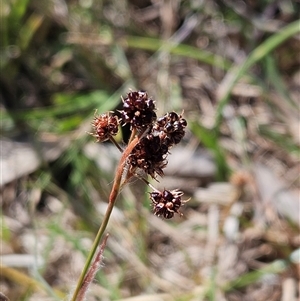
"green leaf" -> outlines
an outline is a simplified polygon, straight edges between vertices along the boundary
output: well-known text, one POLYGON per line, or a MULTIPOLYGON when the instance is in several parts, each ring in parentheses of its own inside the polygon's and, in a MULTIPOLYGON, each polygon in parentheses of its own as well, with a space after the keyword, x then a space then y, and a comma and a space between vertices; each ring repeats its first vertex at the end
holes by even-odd
POLYGON ((30 42, 34 35, 41 25, 44 19, 44 16, 39 14, 33 13, 27 20, 25 24, 21 27, 19 34, 19 39, 18 37, 17 45, 23 50, 27 49, 28 46, 30 42))
POLYGON ((234 289, 242 288, 248 285, 256 282, 260 280, 264 275, 271 274, 277 274, 282 272, 287 268, 287 264, 285 261, 281 260, 277 260, 273 262, 258 270, 247 273, 242 275, 236 279, 230 282, 224 287, 224 291, 228 292, 234 289))
POLYGON ((260 135, 269 139, 279 146, 281 148, 287 151, 292 154, 293 152, 296 156, 300 156, 300 148, 294 143, 292 138, 286 135, 281 134, 272 130, 267 126, 263 125, 259 126, 259 131, 260 135))
POLYGON ((294 109, 298 109, 298 107, 291 98, 288 90, 277 67, 274 57, 270 54, 266 56, 264 61, 266 66, 267 78, 272 85, 274 89, 278 92, 278 94, 282 96, 282 98, 286 100, 286 102, 290 107, 294 109))
POLYGON ((46 107, 10 112, 1 111, 2 117, 1 129, 2 131, 11 129, 13 127, 13 123, 14 118, 20 120, 25 120, 27 124, 34 129, 41 131, 47 131, 60 133, 76 129, 85 118, 92 118, 96 110, 101 113, 109 111, 115 108, 120 101, 120 95, 115 94, 110 97, 105 91, 97 90, 90 93, 82 95, 76 95, 69 93, 58 93, 53 95, 53 105, 46 107))
POLYGON ((224 70, 228 70, 232 63, 228 61, 222 57, 204 50, 191 46, 183 44, 179 44, 177 45, 171 42, 161 40, 153 38, 143 37, 139 37, 127 36, 126 43, 128 47, 141 49, 155 51, 161 50, 165 50, 174 55, 183 56, 196 59, 197 60, 224 70))
POLYGON ((8 18, 8 22, 9 26, 13 26, 10 28, 14 29, 18 28, 20 26, 21 20, 25 14, 28 8, 28 6, 30 2, 29 0, 17 0, 13 1, 8 1, 10 4, 10 12, 8 18))

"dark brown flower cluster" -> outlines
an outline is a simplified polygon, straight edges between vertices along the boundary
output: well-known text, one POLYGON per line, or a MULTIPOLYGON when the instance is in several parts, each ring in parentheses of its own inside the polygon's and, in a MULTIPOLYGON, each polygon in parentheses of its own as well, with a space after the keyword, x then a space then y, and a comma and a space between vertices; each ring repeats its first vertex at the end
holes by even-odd
POLYGON ((175 144, 179 144, 185 133, 185 128, 187 124, 186 120, 182 118, 182 116, 174 112, 170 112, 156 120, 155 105, 155 101, 151 98, 149 98, 147 93, 142 91, 131 91, 123 101, 123 110, 121 111, 123 122, 131 124, 131 129, 137 129, 140 133, 141 138, 139 142, 134 148, 129 156, 127 161, 131 173, 133 173, 137 168, 142 169, 145 173, 150 175, 152 178, 156 178, 156 175, 163 176, 163 169, 167 164, 166 158, 170 148, 175 144))
MULTIPOLYGON (((143 91, 130 91, 125 99, 123 99, 123 108, 120 112, 124 124, 130 124, 132 132, 132 136, 137 135, 131 138, 128 147, 124 150, 125 158, 123 163, 126 168, 127 177, 139 174, 140 169, 153 178, 164 175, 163 170, 167 164, 167 158, 170 149, 181 141, 185 134, 185 130, 187 123, 185 119, 180 115, 174 112, 168 113, 157 119, 155 111, 156 110, 155 101, 151 98, 149 98, 147 93, 143 91)), ((175 213, 182 215, 178 210, 185 201, 181 201, 182 191, 176 190, 159 192, 149 184, 155 191, 149 194, 152 202, 154 214, 168 219, 173 217, 175 213)), ((95 117, 93 122, 94 132, 93 136, 97 138, 97 141, 103 141, 110 139, 116 144, 112 136, 117 133, 120 120, 116 117, 108 114, 104 114, 97 117, 95 117)))
POLYGON ((135 128, 140 129, 144 129, 153 123, 156 118, 155 108, 155 101, 148 97, 147 92, 141 91, 132 91, 127 94, 127 97, 123 101, 123 110, 121 111, 122 117, 124 123, 128 123, 131 125, 131 129, 135 128))
POLYGON ((131 174, 137 168, 142 169, 145 173, 150 175, 153 179, 156 175, 163 176, 163 168, 167 165, 166 156, 168 152, 168 147, 160 140, 159 136, 155 136, 151 134, 149 134, 142 138, 141 138, 139 142, 134 148, 129 156, 127 161, 130 167, 131 174))
POLYGON ((153 211, 155 215, 165 217, 163 218, 169 219, 173 217, 175 213, 180 214, 178 215, 182 216, 182 214, 179 210, 182 205, 185 201, 181 201, 181 197, 183 194, 183 192, 176 189, 177 190, 168 191, 170 190, 164 190, 163 192, 159 192, 155 191, 150 193, 150 198, 152 202, 153 207, 153 211))
POLYGON ((156 178, 156 175, 163 176, 163 169, 167 164, 166 158, 172 146, 179 143, 185 134, 185 128, 187 124, 186 120, 182 118, 182 116, 175 113, 174 111, 165 115, 152 124, 147 135, 141 138, 138 144, 137 144, 128 158, 128 162, 131 169, 139 168, 143 170, 153 178, 156 178))
POLYGON ((174 144, 178 144, 184 136, 185 134, 185 128, 187 124, 186 120, 182 118, 182 116, 174 112, 170 112, 159 118, 155 123, 152 130, 153 133, 159 135, 159 136, 164 142, 168 147, 172 147, 174 144))

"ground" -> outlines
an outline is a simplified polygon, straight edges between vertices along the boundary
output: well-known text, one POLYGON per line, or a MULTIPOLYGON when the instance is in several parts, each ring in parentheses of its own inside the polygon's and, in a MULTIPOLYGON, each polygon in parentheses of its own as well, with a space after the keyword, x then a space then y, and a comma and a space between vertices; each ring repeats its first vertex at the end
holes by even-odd
MULTIPOLYGON (((112 110, 120 114, 123 99, 130 90, 144 90, 157 104, 157 117, 174 110, 188 121, 182 142, 169 150, 164 177, 147 178, 156 189, 181 189, 184 193, 182 199, 189 200, 171 220, 153 216, 149 194, 152 188, 137 178, 132 179, 121 189, 105 233, 109 233, 100 268, 88 291, 87 300, 210 300, 255 300, 287 301, 299 299, 299 224, 299 148, 300 138, 299 113, 300 73, 298 3, 290 1, 141 1, 35 1, 19 0, 2 4, 1 29, 1 187, 1 262, 0 291, 11 300, 70 300, 101 222, 104 217, 117 166, 122 154, 111 142, 97 143, 91 135, 93 117, 112 110)), ((126 125, 115 138, 121 149, 126 149, 130 132, 126 125)))

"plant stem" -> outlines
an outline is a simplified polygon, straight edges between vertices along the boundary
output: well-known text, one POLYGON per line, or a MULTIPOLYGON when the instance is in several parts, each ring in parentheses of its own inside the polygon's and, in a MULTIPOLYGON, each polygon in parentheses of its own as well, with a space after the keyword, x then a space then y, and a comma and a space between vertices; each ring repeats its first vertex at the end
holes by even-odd
POLYGON ((115 140, 113 136, 109 136, 111 137, 109 138, 112 143, 116 146, 121 153, 123 152, 123 150, 116 140, 115 140))
POLYGON ((135 137, 137 132, 136 128, 133 128, 131 132, 130 138, 129 139, 128 144, 132 143, 131 142, 135 137))
POLYGON ((135 176, 137 177, 141 180, 154 191, 157 192, 161 192, 153 186, 148 180, 143 177, 141 177, 137 175, 135 176))
MULTIPOLYGON (((103 219, 88 256, 84 267, 82 271, 78 281, 73 295, 70 301, 76 301, 84 280, 86 274, 88 270, 96 251, 104 232, 106 228, 111 214, 117 197, 121 186, 121 182, 125 164, 128 156, 139 141, 138 137, 131 140, 131 142, 124 151, 118 165, 112 189, 109 198, 109 202, 103 219)), ((132 176, 130 173, 128 176, 132 176)))
POLYGON ((81 288, 77 297, 77 301, 82 301, 86 300, 85 297, 87 293, 88 289, 90 285, 94 279, 97 272, 100 268, 101 267, 104 250, 106 246, 109 234, 106 234, 106 235, 103 240, 103 241, 99 247, 94 259, 84 278, 81 288))
MULTIPOLYGON (((79 279, 77 283, 77 285, 72 298, 70 301, 76 301, 77 297, 78 294, 82 286, 83 281, 88 270, 95 253, 106 228, 113 208, 115 203, 115 199, 110 198, 106 212, 103 220, 96 236, 93 244, 83 269, 79 279)), ((115 193, 114 192, 114 196, 116 199, 117 194, 115 193)))

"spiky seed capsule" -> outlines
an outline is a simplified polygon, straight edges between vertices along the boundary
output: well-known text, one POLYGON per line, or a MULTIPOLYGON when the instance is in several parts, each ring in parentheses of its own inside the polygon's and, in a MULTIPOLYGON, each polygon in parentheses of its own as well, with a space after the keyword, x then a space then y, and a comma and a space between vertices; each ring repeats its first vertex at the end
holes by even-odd
MULTIPOLYGON (((157 175, 163 176, 163 168, 168 164, 166 159, 169 150, 173 145, 179 143, 185 133, 184 130, 187 124, 185 119, 180 115, 174 112, 170 112, 156 121, 150 128, 150 133, 146 136, 142 138, 132 151, 127 161, 131 173, 134 173, 135 169, 139 168, 143 170, 153 178, 155 179, 157 175)), ((134 94, 138 92, 130 92, 134 94)), ((127 106, 128 102, 126 102, 127 106)))
POLYGON ((181 201, 181 197, 183 194, 183 192, 179 190, 176 189, 171 191, 167 190, 162 191, 164 192, 159 192, 155 191, 150 193, 150 198, 152 202, 153 210, 153 211, 155 215, 165 217, 163 218, 169 219, 173 217, 175 213, 180 214, 178 215, 182 216, 182 214, 179 210, 182 205, 185 201, 181 201))
POLYGON ((153 99, 149 98, 147 93, 143 91, 132 91, 127 94, 127 97, 123 101, 123 110, 121 111, 122 117, 123 122, 131 124, 131 128, 143 129, 151 125, 156 118, 155 109, 156 111, 155 102, 153 99))
POLYGON ((108 140, 111 136, 115 136, 118 132, 119 127, 119 123, 120 121, 117 116, 110 116, 109 113, 105 113, 107 114, 102 114, 98 116, 95 116, 93 121, 92 124, 94 132, 92 134, 97 140, 97 142, 102 142, 108 140))
POLYGON ((134 148, 128 158, 127 162, 130 167, 130 171, 133 172, 137 168, 141 169, 148 174, 153 178, 156 178, 156 175, 163 176, 163 168, 166 166, 167 162, 165 158, 168 152, 168 148, 163 144, 158 136, 154 136, 150 134, 142 138, 139 142, 134 148))
POLYGON ((185 134, 185 128, 187 124, 186 120, 180 115, 174 112, 170 112, 161 117, 155 122, 153 126, 152 131, 155 135, 159 135, 165 144, 170 148, 175 144, 178 144, 181 140, 185 134))

